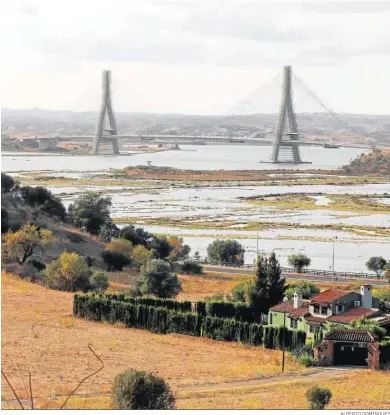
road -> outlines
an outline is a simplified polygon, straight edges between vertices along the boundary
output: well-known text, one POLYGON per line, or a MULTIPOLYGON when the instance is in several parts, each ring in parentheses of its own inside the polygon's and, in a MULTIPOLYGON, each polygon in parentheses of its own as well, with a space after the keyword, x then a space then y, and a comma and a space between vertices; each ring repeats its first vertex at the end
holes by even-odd
MULTIPOLYGON (((253 275, 253 269, 228 267, 222 266, 204 265, 203 267, 205 271, 224 274, 242 274, 253 275)), ((323 282, 332 282, 332 278, 328 276, 324 275, 304 274, 293 273, 289 273, 283 272, 282 276, 287 279, 297 279, 310 281, 323 282)), ((354 283, 363 281, 372 285, 377 286, 384 286, 388 285, 387 280, 377 280, 368 278, 362 279, 350 277, 339 277, 335 277, 334 282, 354 283)))

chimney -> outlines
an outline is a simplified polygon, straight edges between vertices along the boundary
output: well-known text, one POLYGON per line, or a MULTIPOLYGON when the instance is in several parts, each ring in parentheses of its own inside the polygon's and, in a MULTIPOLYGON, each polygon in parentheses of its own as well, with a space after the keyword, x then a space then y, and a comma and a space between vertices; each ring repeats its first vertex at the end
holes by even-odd
POLYGON ((365 308, 372 308, 372 286, 370 285, 362 285, 360 289, 361 299, 361 306, 365 308))
POLYGON ((301 308, 302 306, 302 295, 299 293, 295 292, 294 295, 294 300, 293 298, 294 305, 294 309, 301 308))

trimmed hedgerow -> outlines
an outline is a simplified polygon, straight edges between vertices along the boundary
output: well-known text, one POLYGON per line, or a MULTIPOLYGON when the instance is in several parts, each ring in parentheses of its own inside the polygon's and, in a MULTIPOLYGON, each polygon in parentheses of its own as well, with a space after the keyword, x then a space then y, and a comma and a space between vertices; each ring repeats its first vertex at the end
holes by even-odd
MULTIPOLYGON (((286 349, 292 349, 299 345, 305 344, 306 336, 305 332, 279 328, 241 321, 231 318, 220 318, 196 312, 183 312, 174 308, 167 308, 177 306, 173 300, 146 299, 129 297, 114 294, 108 295, 89 294, 85 295, 74 295, 73 315, 95 321, 105 321, 111 323, 120 322, 127 327, 146 329, 156 333, 176 333, 225 341, 239 342, 245 344, 256 346, 263 346, 270 349, 281 349, 283 345, 283 330, 284 332, 286 349), (166 302, 165 306, 156 306, 151 304, 162 304, 166 302)), ((203 311, 202 305, 197 307, 203 311)))

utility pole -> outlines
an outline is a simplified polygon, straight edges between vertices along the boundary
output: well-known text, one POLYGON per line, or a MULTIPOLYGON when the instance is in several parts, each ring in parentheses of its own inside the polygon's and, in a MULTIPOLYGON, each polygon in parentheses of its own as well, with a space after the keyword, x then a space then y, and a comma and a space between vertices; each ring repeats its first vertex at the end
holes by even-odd
POLYGON ((335 241, 337 240, 337 236, 333 239, 333 243, 332 258, 332 284, 334 281, 335 271, 334 267, 335 259, 335 241))
MULTIPOLYGON (((286 322, 286 312, 287 314, 286 310, 283 314, 284 314, 283 325, 283 330, 282 349, 282 373, 284 373, 285 363, 285 340, 286 322)), ((283 299, 283 302, 287 302, 288 300, 289 299, 285 296, 283 299)))

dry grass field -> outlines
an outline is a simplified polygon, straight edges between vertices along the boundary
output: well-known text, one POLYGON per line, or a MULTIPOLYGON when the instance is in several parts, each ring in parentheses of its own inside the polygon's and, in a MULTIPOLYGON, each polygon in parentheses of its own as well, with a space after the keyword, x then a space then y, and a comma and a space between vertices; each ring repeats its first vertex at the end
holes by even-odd
MULTIPOLYGON (((35 408, 59 408, 67 395, 83 377, 99 368, 99 363, 89 350, 88 344, 94 349, 104 362, 104 369, 85 383, 69 401, 66 407, 76 409, 107 409, 111 407, 109 392, 111 383, 117 374, 130 367, 152 372, 167 380, 175 392, 178 409, 307 409, 305 393, 308 386, 317 383, 331 388, 334 396, 330 408, 367 408, 384 409, 390 407, 390 374, 365 370, 353 371, 342 371, 303 369, 287 356, 286 375, 280 376, 281 352, 180 335, 159 335, 144 331, 77 319, 72 316, 72 294, 49 290, 7 273, 2 273, 2 368, 21 398, 26 408, 30 407, 28 388, 28 373, 31 373, 35 408)), ((237 278, 230 280, 213 280, 197 277, 182 276, 183 289, 182 298, 199 298, 207 293, 229 291, 231 284, 237 283, 237 278)), ((11 391, 3 378, 2 387, 2 408, 18 408, 11 391)), ((120 288, 122 284, 114 282, 109 289, 114 290, 120 288)))
MULTIPOLYGON (((99 368, 99 363, 88 349, 89 343, 101 357, 105 365, 104 369, 87 383, 88 392, 108 391, 115 375, 130 367, 150 371, 165 378, 173 388, 184 385, 209 384, 234 380, 260 378, 280 374, 281 352, 246 346, 180 335, 158 335, 143 330, 127 329, 106 324, 90 322, 72 317, 72 294, 49 290, 37 285, 24 281, 10 274, 2 273, 2 359, 3 369, 17 391, 23 396, 27 396, 28 371, 32 374, 34 395, 38 397, 66 394, 74 388, 82 377, 99 368)), ((287 373, 303 371, 295 362, 287 358, 287 373)), ((3 381, 2 399, 12 399, 12 392, 3 381)))

